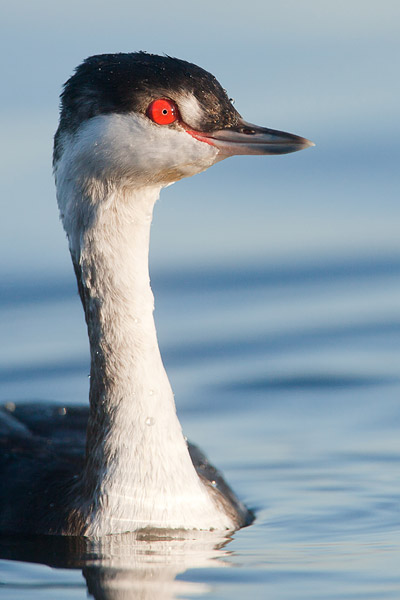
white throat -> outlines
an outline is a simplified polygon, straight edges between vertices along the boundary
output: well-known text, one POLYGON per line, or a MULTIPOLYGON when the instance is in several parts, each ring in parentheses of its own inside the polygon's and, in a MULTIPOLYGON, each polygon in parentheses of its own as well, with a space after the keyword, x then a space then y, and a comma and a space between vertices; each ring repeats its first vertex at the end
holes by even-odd
POLYGON ((71 252, 80 282, 89 334, 91 354, 90 416, 89 420, 83 494, 83 520, 90 524, 84 529, 87 536, 138 530, 144 527, 199 529, 232 529, 236 526, 197 474, 193 466, 175 409, 173 394, 160 356, 153 317, 153 297, 149 283, 148 260, 150 229, 154 204, 158 197, 161 186, 115 188, 86 180, 84 186, 78 186, 69 179, 60 177, 58 183, 58 198, 64 225, 69 237, 71 252))

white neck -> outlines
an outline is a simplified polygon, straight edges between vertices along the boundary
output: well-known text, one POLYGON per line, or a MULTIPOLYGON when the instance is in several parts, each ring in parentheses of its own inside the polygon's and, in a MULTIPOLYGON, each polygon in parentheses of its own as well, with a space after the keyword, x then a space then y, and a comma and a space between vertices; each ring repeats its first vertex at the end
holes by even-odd
POLYGON ((200 479, 192 464, 176 413, 173 395, 160 355, 153 317, 153 297, 149 283, 148 264, 149 241, 153 207, 161 187, 115 189, 97 184, 83 189, 59 189, 59 202, 74 262, 79 265, 77 272, 87 320, 91 352, 90 415, 89 420, 83 494, 85 533, 90 536, 136 530, 145 527, 200 529, 232 529, 234 524, 200 479))

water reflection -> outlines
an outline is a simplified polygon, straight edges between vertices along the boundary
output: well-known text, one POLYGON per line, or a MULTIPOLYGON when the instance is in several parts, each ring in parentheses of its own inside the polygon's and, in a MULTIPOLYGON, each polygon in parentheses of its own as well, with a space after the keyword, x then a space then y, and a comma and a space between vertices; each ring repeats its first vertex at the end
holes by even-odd
MULTIPOLYGON (((208 585, 196 582, 177 580, 177 576, 192 568, 220 568, 231 564, 224 559, 232 554, 225 548, 231 539, 220 532, 197 531, 169 531, 161 535, 156 532, 134 533, 109 536, 96 540, 81 538, 40 536, 28 537, 4 536, 0 538, 0 558, 47 565, 55 568, 80 569, 86 581, 88 593, 98 600, 140 599, 145 600, 172 600, 183 595, 194 595, 203 594, 208 591, 208 585)), ((8 585, 2 585, 3 589, 7 589, 8 585)))

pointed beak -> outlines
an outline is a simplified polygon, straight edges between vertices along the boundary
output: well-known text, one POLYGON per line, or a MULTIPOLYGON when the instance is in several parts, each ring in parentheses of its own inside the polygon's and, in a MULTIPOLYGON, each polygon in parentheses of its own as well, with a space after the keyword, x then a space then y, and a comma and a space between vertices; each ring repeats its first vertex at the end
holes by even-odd
POLYGON ((304 149, 315 145, 314 143, 302 137, 296 135, 251 124, 244 121, 242 121, 236 126, 206 133, 189 130, 187 132, 198 140, 214 146, 225 156, 244 155, 269 155, 290 153, 304 149))

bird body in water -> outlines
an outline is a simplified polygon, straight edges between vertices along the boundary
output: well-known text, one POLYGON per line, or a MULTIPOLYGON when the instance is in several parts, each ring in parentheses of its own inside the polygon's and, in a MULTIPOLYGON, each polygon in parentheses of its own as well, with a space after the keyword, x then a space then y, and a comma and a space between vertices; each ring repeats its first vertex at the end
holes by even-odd
POLYGON ((54 169, 61 220, 66 232, 88 329, 91 356, 90 409, 70 408, 60 414, 55 407, 36 405, 2 408, 0 421, 4 486, 0 496, 0 532, 98 536, 144 529, 204 529, 233 530, 250 523, 254 518, 198 449, 185 441, 176 412, 173 394, 160 356, 153 316, 154 302, 149 280, 148 255, 153 208, 162 187, 205 170, 217 162, 235 154, 278 154, 296 151, 313 144, 297 136, 252 125, 243 121, 215 77, 197 66, 178 59, 141 53, 92 56, 82 63, 65 85, 61 98, 61 115, 54 146, 54 169))

